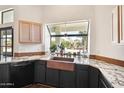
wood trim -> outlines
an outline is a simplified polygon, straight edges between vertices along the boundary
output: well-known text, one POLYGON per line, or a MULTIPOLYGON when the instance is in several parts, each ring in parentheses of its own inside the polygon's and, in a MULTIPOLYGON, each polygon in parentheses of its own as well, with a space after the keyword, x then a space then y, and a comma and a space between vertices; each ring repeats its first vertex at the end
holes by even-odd
POLYGON ((95 55, 90 55, 89 58, 91 59, 95 59, 95 55))
POLYGON ((94 59, 104 61, 108 63, 114 64, 117 65, 124 67, 124 61, 122 60, 115 59, 103 56, 95 55, 90 55, 90 59, 94 59))
POLYGON ((30 56, 41 55, 45 55, 45 52, 22 52, 20 53, 14 53, 14 57, 19 57, 26 56, 30 56))
POLYGON ((22 87, 23 88, 55 88, 55 87, 47 85, 46 85, 39 83, 35 83, 37 84, 32 84, 22 87))

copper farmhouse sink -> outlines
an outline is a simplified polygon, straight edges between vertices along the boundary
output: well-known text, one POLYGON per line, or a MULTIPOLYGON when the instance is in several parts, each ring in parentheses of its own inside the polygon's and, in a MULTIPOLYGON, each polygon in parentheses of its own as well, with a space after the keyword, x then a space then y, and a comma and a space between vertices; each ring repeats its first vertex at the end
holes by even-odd
POLYGON ((74 65, 75 66, 73 62, 75 60, 72 58, 66 58, 58 57, 55 57, 51 58, 49 61, 48 59, 47 66, 49 68, 62 70, 73 71, 74 71, 74 67, 75 69, 74 65))

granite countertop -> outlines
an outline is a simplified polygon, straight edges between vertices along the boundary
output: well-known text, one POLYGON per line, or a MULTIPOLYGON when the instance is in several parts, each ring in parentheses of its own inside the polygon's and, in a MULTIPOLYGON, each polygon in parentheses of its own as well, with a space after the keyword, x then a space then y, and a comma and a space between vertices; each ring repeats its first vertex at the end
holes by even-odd
MULTIPOLYGON (((74 63, 79 64, 90 65, 96 67, 101 71, 104 76, 109 82, 113 87, 118 88, 124 88, 124 67, 118 66, 113 64, 105 63, 107 62, 92 59, 84 58, 75 58, 74 63)), ((0 64, 3 64, 17 62, 27 61, 34 60, 48 60, 52 57, 51 56, 45 55, 41 56, 33 56, 29 57, 31 56, 19 57, 15 57, 10 59, 6 61, 0 61, 0 64)))

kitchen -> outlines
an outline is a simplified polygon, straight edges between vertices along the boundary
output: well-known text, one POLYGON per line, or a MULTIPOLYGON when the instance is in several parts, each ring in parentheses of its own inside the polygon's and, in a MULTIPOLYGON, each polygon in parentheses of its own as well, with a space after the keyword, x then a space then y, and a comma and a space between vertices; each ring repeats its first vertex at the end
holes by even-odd
POLYGON ((108 5, 103 5, 99 6, 95 5, 59 5, 4 5, 0 7, 1 22, 0 27, 0 36, 1 40, 0 45, 1 54, 0 69, 0 87, 3 88, 50 88, 48 87, 57 88, 124 88, 124 61, 123 52, 124 48, 123 44, 124 36, 122 23, 123 25, 124 6, 108 5))

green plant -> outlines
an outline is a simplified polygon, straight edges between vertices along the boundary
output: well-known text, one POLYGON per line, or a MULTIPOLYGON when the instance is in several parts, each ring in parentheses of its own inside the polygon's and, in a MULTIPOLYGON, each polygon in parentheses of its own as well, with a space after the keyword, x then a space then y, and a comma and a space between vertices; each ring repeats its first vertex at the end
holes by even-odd
POLYGON ((52 44, 50 47, 50 50, 52 53, 56 51, 57 49, 57 48, 56 44, 52 44))
POLYGON ((73 56, 76 56, 76 52, 73 52, 73 56))
POLYGON ((60 48, 62 52, 65 48, 65 47, 63 43, 61 43, 60 48))
POLYGON ((71 57, 72 53, 70 52, 68 52, 68 56, 71 57))

